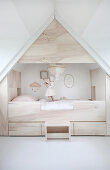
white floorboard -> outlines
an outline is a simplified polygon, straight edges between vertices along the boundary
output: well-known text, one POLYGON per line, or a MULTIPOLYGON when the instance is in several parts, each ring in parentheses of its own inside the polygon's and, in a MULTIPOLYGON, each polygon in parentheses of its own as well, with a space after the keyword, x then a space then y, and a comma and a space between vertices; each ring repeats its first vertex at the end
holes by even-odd
POLYGON ((47 141, 46 142, 44 138, 32 137, 0 137, 0 170, 110 170, 110 137, 72 137, 72 139, 70 142, 65 140, 60 140, 47 141))

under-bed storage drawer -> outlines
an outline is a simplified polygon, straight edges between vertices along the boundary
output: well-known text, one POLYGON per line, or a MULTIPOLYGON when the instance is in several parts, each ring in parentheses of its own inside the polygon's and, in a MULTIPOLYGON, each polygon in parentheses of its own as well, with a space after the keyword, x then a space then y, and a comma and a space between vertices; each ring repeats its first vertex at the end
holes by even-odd
POLYGON ((9 123, 9 136, 41 136, 42 134, 42 124, 40 123, 9 123))
MULTIPOLYGON (((73 129, 72 127, 73 131, 70 133, 73 135, 106 135, 106 122, 73 122, 73 129)), ((72 126, 72 123, 71 124, 72 126)))

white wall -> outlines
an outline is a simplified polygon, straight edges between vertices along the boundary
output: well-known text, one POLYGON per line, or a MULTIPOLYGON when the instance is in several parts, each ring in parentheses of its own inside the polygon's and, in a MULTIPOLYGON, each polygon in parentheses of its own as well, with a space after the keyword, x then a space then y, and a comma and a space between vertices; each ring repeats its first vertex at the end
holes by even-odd
POLYGON ((94 69, 96 70, 92 70, 92 86, 95 86, 96 100, 105 100, 105 95, 106 81, 106 74, 104 73, 105 72, 100 69, 94 69))
MULTIPOLYGON (((91 89, 90 74, 88 66, 88 64, 65 64, 66 68, 64 73, 61 77, 60 80, 55 83, 56 98, 65 97, 69 98, 70 99, 90 99, 91 97, 91 89), (74 84, 73 88, 69 88, 65 87, 64 82, 64 78, 65 74, 69 74, 73 75, 74 79, 74 84)), ((46 70, 48 66, 48 64, 24 64, 23 67, 19 66, 19 68, 17 65, 14 69, 18 71, 21 70, 22 74, 22 94, 28 94, 35 95, 41 98, 45 98, 45 95, 46 89, 44 85, 40 89, 37 93, 33 93, 29 85, 35 81, 42 83, 42 81, 40 78, 40 71, 42 70, 46 70), (23 68, 24 66, 24 70, 23 68)))
POLYGON ((43 84, 41 88, 39 88, 41 89, 36 92, 38 93, 34 93, 30 87, 30 84, 36 81, 41 84, 42 83, 44 82, 40 79, 40 72, 41 70, 45 70, 47 69, 47 65, 46 64, 42 65, 44 64, 26 64, 23 70, 22 69, 21 80, 22 85, 21 83, 22 94, 27 94, 39 97, 40 98, 44 98, 46 90, 46 88, 43 84))
POLYGON ((61 80, 57 83, 56 84, 56 88, 55 88, 57 93, 57 97, 63 97, 63 96, 72 99, 70 98, 75 99, 90 99, 91 97, 91 90, 90 77, 90 73, 88 67, 87 68, 86 64, 66 64, 66 68, 65 72, 61 78, 61 80), (74 84, 73 88, 69 88, 65 87, 64 82, 64 76, 67 74, 69 74, 73 75, 74 79, 74 84))
POLYGON ((53 15, 54 8, 53 7, 53 1, 49 0, 18 0, 0 0, 0 74, 9 63, 19 52, 33 35, 40 30, 43 25, 44 27, 45 21, 46 23, 49 18, 49 17, 53 15))

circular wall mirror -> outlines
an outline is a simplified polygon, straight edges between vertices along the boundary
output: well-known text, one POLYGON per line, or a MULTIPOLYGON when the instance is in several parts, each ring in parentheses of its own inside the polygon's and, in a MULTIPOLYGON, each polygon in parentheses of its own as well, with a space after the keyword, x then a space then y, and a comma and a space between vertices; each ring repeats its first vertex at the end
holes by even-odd
POLYGON ((64 78, 64 83, 67 88, 72 88, 74 83, 74 79, 72 75, 68 74, 66 74, 64 78))

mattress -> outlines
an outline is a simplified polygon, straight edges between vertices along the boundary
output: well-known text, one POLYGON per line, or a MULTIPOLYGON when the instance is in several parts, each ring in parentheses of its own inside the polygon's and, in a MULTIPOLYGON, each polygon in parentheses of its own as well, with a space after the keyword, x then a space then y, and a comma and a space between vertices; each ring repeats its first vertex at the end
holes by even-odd
POLYGON ((68 101, 70 100, 61 100, 59 101, 49 102, 45 101, 47 102, 41 102, 41 110, 73 110, 74 106, 73 108, 74 104, 73 106, 73 101, 72 100, 68 101))

